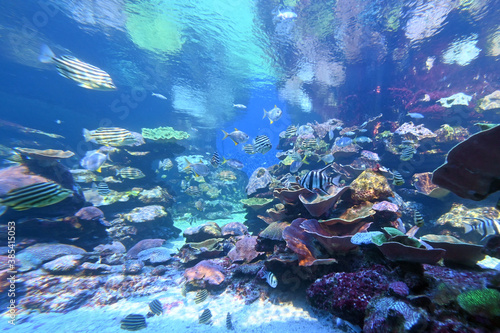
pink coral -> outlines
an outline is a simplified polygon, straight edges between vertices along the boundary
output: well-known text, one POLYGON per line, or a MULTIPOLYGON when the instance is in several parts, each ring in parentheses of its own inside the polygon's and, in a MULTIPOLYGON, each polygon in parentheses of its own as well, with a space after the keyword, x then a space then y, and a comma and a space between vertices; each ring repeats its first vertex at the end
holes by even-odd
POLYGON ((400 281, 396 281, 389 284, 389 289, 399 296, 405 297, 409 295, 409 288, 405 283, 400 281))

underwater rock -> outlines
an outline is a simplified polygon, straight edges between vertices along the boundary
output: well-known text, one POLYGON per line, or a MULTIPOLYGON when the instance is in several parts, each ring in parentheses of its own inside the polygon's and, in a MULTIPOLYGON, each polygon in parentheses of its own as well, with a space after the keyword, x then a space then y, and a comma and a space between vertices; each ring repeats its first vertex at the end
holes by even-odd
POLYGON ((126 260, 123 266, 123 273, 126 274, 135 275, 141 273, 141 272, 144 267, 144 263, 140 260, 126 260))
POLYGON ((299 262, 299 266, 311 266, 317 264, 330 264, 337 261, 334 259, 317 259, 321 252, 314 246, 314 237, 304 231, 301 227, 302 222, 307 219, 299 218, 292 221, 291 225, 287 226, 283 231, 283 237, 285 240, 288 248, 298 255, 299 262))
POLYGON ((247 236, 237 241, 234 248, 229 251, 228 255, 232 262, 243 262, 248 263, 250 262, 264 253, 255 250, 257 243, 257 236, 247 236))
POLYGON ((398 300, 391 297, 377 297, 371 300, 366 310, 366 315, 363 327, 363 332, 369 333, 386 332, 402 332, 412 333, 427 332, 429 314, 425 310, 413 306, 402 300, 398 300))
POLYGON ((75 155, 72 151, 66 151, 50 149, 41 150, 37 149, 27 148, 15 147, 17 148, 13 148, 23 156, 31 158, 46 160, 59 159, 65 159, 71 157, 75 155))
POLYGON ((155 141, 166 142, 175 142, 175 141, 189 138, 189 134, 187 132, 179 131, 174 130, 172 127, 159 127, 154 129, 146 128, 142 128, 141 130, 143 138, 155 141))
POLYGON ((64 244, 60 244, 54 243, 52 244, 40 243, 28 247, 18 253, 16 257, 20 260, 21 265, 18 270, 21 272, 25 272, 40 267, 44 263, 63 256, 68 255, 80 255, 87 252, 83 249, 75 246, 64 244))
POLYGON ((257 192, 262 189, 266 189, 271 182, 272 178, 272 177, 268 170, 262 167, 258 167, 252 174, 249 179, 248 184, 246 187, 246 192, 248 196, 249 196, 257 192))
POLYGON ((278 221, 282 220, 286 218, 288 214, 288 212, 285 206, 281 203, 280 203, 278 204, 277 204, 272 208, 266 210, 266 212, 273 221, 278 221))
POLYGON ((422 140, 428 138, 435 138, 436 134, 429 129, 425 128, 423 124, 417 125, 415 126, 412 121, 402 124, 398 129, 396 129, 394 133, 402 136, 406 139, 413 140, 422 140))
POLYGON ((435 198, 442 198, 451 192, 432 183, 432 172, 425 172, 423 173, 417 173, 412 176, 412 185, 416 188, 417 192, 430 197, 435 198))
POLYGON ((382 175, 378 173, 368 169, 361 173, 349 186, 351 189, 351 198, 355 203, 359 203, 367 201, 372 201, 370 202, 385 200, 394 195, 388 183, 386 178, 382 175))
POLYGON ((153 265, 158 264, 160 264, 168 262, 171 258, 172 251, 166 248, 162 247, 154 247, 156 248, 152 248, 144 250, 138 253, 137 258, 138 256, 138 259, 144 262, 148 262, 153 265))
POLYGON ((450 142, 458 143, 466 139, 470 136, 468 129, 461 126, 457 126, 453 127, 447 124, 443 124, 439 129, 434 132, 436 135, 435 142, 440 143, 452 143, 450 142))
POLYGON ((468 208, 462 204, 454 203, 453 204, 449 212, 445 213, 436 220, 436 225, 444 225, 448 224, 454 227, 459 228, 463 228, 465 223, 466 224, 470 223, 469 218, 477 218, 481 219, 483 218, 500 219, 500 211, 492 207, 468 208))
POLYGON ((221 232, 222 236, 226 237, 231 236, 242 236, 248 234, 248 227, 243 224, 244 223, 238 222, 230 222, 221 227, 221 232))
POLYGON ((477 112, 481 113, 485 111, 494 110, 498 113, 500 110, 500 90, 497 90, 492 93, 488 95, 487 95, 480 100, 479 104, 476 109, 477 112))
POLYGON ((105 264, 98 263, 84 262, 80 267, 85 273, 90 275, 101 274, 105 274, 112 273, 113 269, 113 267, 109 265, 105 264))
POLYGON ((437 102, 441 104, 441 106, 445 107, 446 108, 451 108, 452 106, 459 105, 468 106, 468 105, 472 98, 473 97, 460 92, 450 96, 439 99, 437 102))
POLYGON ((222 284, 225 280, 225 276, 223 273, 223 268, 217 264, 209 260, 203 260, 191 268, 187 268, 184 273, 187 283, 197 287, 218 286, 222 284))
POLYGON ((373 298, 384 293, 388 290, 389 281, 387 277, 388 272, 383 266, 375 266, 370 269, 364 269, 354 272, 349 273, 345 272, 333 273, 328 274, 317 280, 306 290, 307 298, 312 305, 320 309, 328 311, 336 316, 362 327, 365 316, 365 312, 373 298))
POLYGON ((139 207, 135 208, 129 213, 123 214, 122 217, 129 222, 140 223, 152 221, 167 216, 168 214, 163 206, 155 205, 149 205, 151 206, 139 207))
POLYGON ((310 214, 314 217, 319 217, 327 213, 336 203, 340 198, 350 187, 337 187, 333 185, 328 189, 328 195, 321 195, 317 193, 309 191, 299 195, 299 199, 304 206, 310 214))
POLYGON ((433 247, 446 250, 444 257, 445 262, 451 262, 457 264, 474 267, 478 261, 484 260, 485 256, 482 246, 466 243, 452 236, 444 235, 436 235, 428 234, 419 238, 433 247))
POLYGON ((126 252, 126 248, 125 247, 122 243, 117 241, 113 241, 112 244, 102 244, 95 247, 94 250, 102 254, 102 255, 110 253, 111 254, 121 254, 126 252))
POLYGON ((135 244, 133 247, 128 250, 127 254, 127 258, 133 258, 131 259, 137 258, 138 254, 143 251, 149 249, 159 247, 167 240, 164 239, 144 239, 135 244))
POLYGON ((259 238, 269 239, 271 240, 282 241, 284 240, 283 235, 283 230, 291 224, 287 222, 274 222, 270 224, 267 227, 259 233, 259 238))
POLYGON ((201 242, 211 238, 219 238, 222 236, 221 229, 216 222, 208 222, 198 226, 185 229, 183 233, 183 237, 185 237, 187 243, 196 242, 201 242))
POLYGON ((156 186, 156 187, 150 190, 144 190, 140 192, 138 197, 139 201, 140 201, 146 204, 155 203, 161 203, 164 205, 167 203, 171 202, 173 200, 173 196, 168 193, 168 191, 159 186, 156 186))
POLYGON ((82 255, 66 255, 56 259, 43 264, 42 268, 51 273, 56 274, 65 274, 73 271, 77 267, 79 266, 83 257, 82 255))
POLYGON ((500 164, 500 154, 498 148, 498 143, 500 140, 500 125, 475 134, 450 150, 446 159, 446 163, 436 169, 433 173, 432 182, 441 187, 449 190, 461 197, 477 201, 485 199, 486 197, 500 189, 500 168, 496 167, 500 164))
POLYGON ((178 257, 181 263, 186 263, 202 259, 216 258, 220 256, 224 251, 224 238, 211 238, 204 241, 196 243, 193 242, 184 244, 178 252, 176 256, 178 257))

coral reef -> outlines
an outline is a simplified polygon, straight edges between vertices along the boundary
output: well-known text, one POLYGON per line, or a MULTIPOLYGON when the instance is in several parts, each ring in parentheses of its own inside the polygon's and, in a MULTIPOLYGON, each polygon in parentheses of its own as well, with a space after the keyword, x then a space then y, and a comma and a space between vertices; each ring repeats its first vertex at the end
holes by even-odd
POLYGON ((221 266, 209 260, 203 260, 191 268, 185 269, 184 276, 187 282, 192 285, 197 287, 218 286, 222 284, 225 280, 225 276, 223 270, 221 266))
POLYGON ((258 167, 251 175, 247 185, 246 190, 247 195, 252 195, 260 190, 266 189, 271 182, 272 177, 268 170, 262 167, 258 167))
POLYGON ((351 198, 355 203, 359 203, 369 201, 374 202, 372 201, 384 200, 393 195, 392 191, 388 183, 386 178, 382 175, 378 173, 368 169, 361 173, 350 185, 351 190, 351 198))
POLYGON ((477 112, 483 112, 491 110, 496 110, 497 114, 500 110, 500 90, 497 90, 492 93, 488 95, 487 95, 481 99, 476 109, 477 112))
POLYGON ((172 127, 159 127, 154 129, 146 128, 141 128, 142 136, 146 139, 162 142, 174 142, 180 140, 189 138, 189 134, 187 132, 179 131, 174 130, 172 127))
POLYGON ((17 258, 20 262, 19 272, 24 272, 38 268, 44 263, 66 255, 80 255, 87 252, 83 249, 75 246, 64 244, 53 244, 39 243, 28 247, 18 253, 17 258))

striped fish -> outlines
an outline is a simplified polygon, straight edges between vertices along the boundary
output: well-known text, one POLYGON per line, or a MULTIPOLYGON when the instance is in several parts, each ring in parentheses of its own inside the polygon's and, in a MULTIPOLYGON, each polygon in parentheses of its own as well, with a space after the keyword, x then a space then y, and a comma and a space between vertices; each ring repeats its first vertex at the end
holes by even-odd
POLYGON ((220 156, 218 152, 214 152, 210 161, 210 163, 214 168, 218 168, 221 164, 221 160, 220 156))
POLYGON ((401 174, 397 171, 394 171, 392 172, 393 176, 393 180, 392 184, 398 186, 400 186, 404 184, 405 182, 401 174))
POLYGON ((255 152, 257 152, 263 154, 267 153, 272 147, 271 141, 267 135, 260 135, 255 138, 254 143, 254 148, 255 152))
POLYGON ((482 237, 481 241, 491 236, 500 235, 500 220, 496 219, 486 218, 487 217, 481 218, 476 218, 470 217, 472 218, 463 218, 467 220, 473 220, 477 222, 473 224, 464 224, 465 233, 468 233, 473 230, 477 231, 482 237))
POLYGON ((52 182, 43 182, 25 186, 9 191, 6 196, 0 199, 0 205, 7 206, 19 211, 47 206, 57 203, 72 195, 72 191, 64 188, 57 184, 52 182))
POLYGON ((327 194, 327 190, 328 186, 334 183, 333 180, 335 179, 332 177, 328 177, 326 174, 326 170, 331 164, 319 170, 314 170, 310 171, 300 179, 300 185, 305 188, 312 192, 319 190, 327 194))
POLYGON ((73 56, 65 55, 57 57, 47 45, 42 45, 41 52, 39 59, 42 63, 54 63, 60 75, 77 82, 80 87, 97 90, 115 90, 116 88, 109 74, 97 67, 81 61, 73 56))
POLYGON ((409 146, 405 146, 402 150, 401 152, 400 159, 402 161, 407 161, 411 159, 415 153, 415 149, 413 147, 409 146))
POLYGON ((147 327, 146 323, 146 319, 143 315, 137 314, 130 314, 125 317, 125 318, 121 320, 121 328, 127 330, 131 331, 135 331, 140 330, 147 327))
POLYGON ((290 138, 296 136, 297 132, 297 127, 293 125, 289 125, 285 131, 285 138, 290 138))
POLYGON ((212 314, 210 310, 209 309, 205 309, 201 315, 199 317, 199 323, 202 324, 207 324, 207 325, 211 323, 212 314))
POLYGON ((163 306, 161 302, 157 299, 156 299, 149 303, 149 307, 152 314, 155 315, 159 315, 163 314, 163 306))
POLYGON ((117 146, 133 144, 135 141, 135 139, 131 132, 125 129, 116 127, 101 127, 97 129, 90 131, 84 128, 83 133, 86 142, 92 142, 98 144, 109 146, 117 146))
POLYGON ((122 178, 133 179, 139 179, 145 177, 145 176, 141 170, 136 168, 131 167, 127 167, 116 171, 116 175, 118 176, 119 174, 122 178))
POLYGON ((233 323, 232 325, 232 320, 231 313, 228 312, 226 318, 226 328, 229 330, 234 330, 233 323))
POLYGON ((424 219, 420 212, 417 210, 415 210, 414 213, 414 225, 418 227, 422 227, 424 224, 424 219))
POLYGON ((255 148, 254 150, 254 145, 250 144, 247 144, 243 146, 243 148, 244 152, 250 155, 252 155, 256 153, 255 148))
POLYGON ((301 146, 302 147, 306 149, 309 148, 316 149, 318 146, 318 140, 313 138, 308 138, 310 139, 304 139, 306 140, 302 141, 301 146))
POLYGON ((203 290, 198 291, 194 299, 195 304, 198 304, 203 302, 207 299, 208 295, 208 291, 205 289, 201 289, 203 290))
POLYGON ((111 192, 106 182, 99 182, 97 187, 97 191, 99 195, 104 196, 108 195, 111 192))

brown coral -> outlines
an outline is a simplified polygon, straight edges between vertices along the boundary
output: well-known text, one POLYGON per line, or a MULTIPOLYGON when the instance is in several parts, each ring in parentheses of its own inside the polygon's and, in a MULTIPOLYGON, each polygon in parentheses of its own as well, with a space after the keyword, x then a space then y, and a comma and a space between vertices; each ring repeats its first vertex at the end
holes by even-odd
POLYGON ((348 189, 348 187, 342 187, 330 186, 329 190, 327 195, 321 195, 317 193, 309 191, 299 195, 299 199, 310 214, 314 217, 319 217, 327 213, 335 204, 340 198, 348 189))
POLYGON ((246 263, 250 262, 263 253, 255 250, 257 243, 257 236, 249 236, 241 239, 236 243, 234 248, 229 251, 228 256, 233 262, 246 262, 246 263))
POLYGON ((207 285, 218 286, 224 282, 225 276, 222 271, 222 267, 208 260, 203 260, 197 264, 193 267, 185 270, 184 275, 188 283, 193 284, 197 286, 201 286, 205 287, 207 285))
POLYGON ((378 173, 368 169, 361 173, 350 185, 352 190, 351 194, 351 198, 355 203, 359 203, 367 201, 373 202, 387 199, 389 197, 393 196, 393 193, 388 183, 386 178, 382 175, 378 173))
POLYGON ((451 192, 432 183, 432 172, 425 172, 423 173, 417 173, 413 175, 412 180, 412 184, 416 189, 420 193, 430 197, 437 198, 442 198, 451 192))

